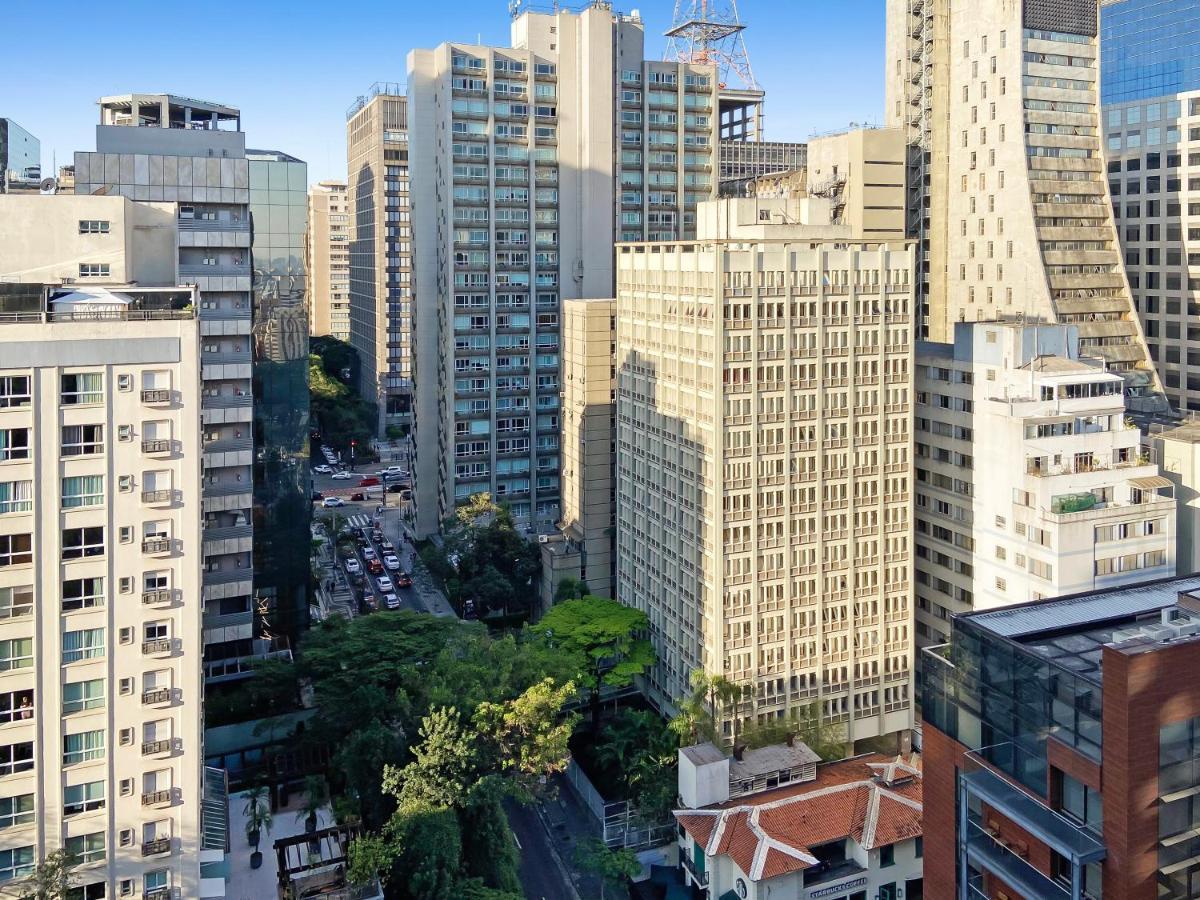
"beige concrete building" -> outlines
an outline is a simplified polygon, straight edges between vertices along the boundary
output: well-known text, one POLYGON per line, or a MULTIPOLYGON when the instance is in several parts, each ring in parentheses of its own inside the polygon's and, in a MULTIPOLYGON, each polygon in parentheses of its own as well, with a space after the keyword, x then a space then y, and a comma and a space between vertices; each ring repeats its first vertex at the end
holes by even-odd
POLYGON ((310 305, 309 320, 311 334, 315 336, 330 336, 350 342, 349 251, 350 222, 348 206, 347 186, 345 182, 323 181, 308 188, 308 224, 305 247, 310 305))
POLYGON ((417 454, 415 472, 418 534, 433 532, 458 503, 482 491, 510 505, 516 523, 540 534, 552 533, 561 517, 561 314, 564 300, 613 296, 615 240, 672 240, 695 234, 696 203, 716 195, 714 166, 718 127, 718 92, 712 66, 648 60, 642 20, 598 1, 580 12, 522 13, 513 19, 511 48, 450 44, 411 52, 408 64, 416 251, 417 454))
POLYGON ((954 323, 1021 316, 1077 326, 1082 355, 1098 357, 1125 377, 1131 413, 1162 413, 1166 408, 1132 301, 1114 226, 1101 154, 1097 31, 1098 3, 1064 0, 1017 4, 1000 0, 889 0, 887 38, 887 122, 907 129, 909 145, 909 224, 922 249, 924 333, 933 340, 947 342, 954 323))
POLYGON ((365 399, 377 405, 379 432, 391 426, 410 426, 412 421, 413 355, 412 231, 409 204, 408 102, 402 84, 376 83, 347 112, 348 203, 350 220, 350 341, 360 358, 359 392, 365 399))
MULTIPOLYGON (((49 853, 62 849, 77 858, 76 881, 84 897, 221 897, 223 882, 201 884, 202 687, 200 338, 192 288, 157 289, 48 288, 35 306, 4 301, 0 340, 0 656, 0 795, 5 816, 0 852, 0 882, 18 880, 49 853)), ((77 207, 116 228, 129 201, 109 196, 77 207)), ((124 264, 114 251, 108 265, 124 264)), ((56 198, 40 198, 47 209, 56 198)))
POLYGON ((957 324, 954 344, 917 344, 915 448, 917 646, 945 643, 950 633, 949 616, 1173 576, 1176 572, 1176 514, 1173 488, 1141 445, 1141 431, 1128 420, 1121 376, 1106 371, 1103 360, 1081 356, 1076 327, 994 322, 957 324))
POLYGON ((562 512, 559 535, 550 535, 543 545, 543 601, 551 601, 562 578, 573 578, 584 582, 591 594, 607 597, 614 596, 615 534, 615 489, 614 485, 616 305, 614 299, 568 300, 563 303, 562 512))
POLYGON ((1162 474, 1172 482, 1177 503, 1177 523, 1176 534, 1177 572, 1182 573, 1200 572, 1200 423, 1194 419, 1181 426, 1152 431, 1150 438, 1151 447, 1160 464, 1162 474))
POLYGON ((618 252, 617 347, 617 595, 624 602, 647 611, 660 662, 646 684, 655 703, 668 707, 688 690, 689 672, 700 668, 754 687, 753 700, 739 715, 760 721, 782 720, 817 702, 824 723, 845 725, 850 741, 899 732, 912 726, 911 436, 913 247, 905 242, 868 241, 830 220, 830 201, 824 198, 748 199, 701 205, 697 242, 621 245, 618 252))

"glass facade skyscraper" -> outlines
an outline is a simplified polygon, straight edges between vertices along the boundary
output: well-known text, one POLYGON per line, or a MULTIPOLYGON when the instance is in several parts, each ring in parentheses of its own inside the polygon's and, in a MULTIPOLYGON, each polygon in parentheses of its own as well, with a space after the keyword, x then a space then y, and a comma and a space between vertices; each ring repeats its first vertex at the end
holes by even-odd
POLYGON ((307 380, 309 339, 303 247, 307 216, 307 165, 302 161, 278 151, 247 150, 252 241, 254 444, 255 596, 264 636, 295 636, 307 623, 309 565, 310 477, 308 452, 309 404, 307 380))
POLYGON ((1101 91, 1103 104, 1118 103, 1200 89, 1200 17, 1195 0, 1117 0, 1101 4, 1101 91))

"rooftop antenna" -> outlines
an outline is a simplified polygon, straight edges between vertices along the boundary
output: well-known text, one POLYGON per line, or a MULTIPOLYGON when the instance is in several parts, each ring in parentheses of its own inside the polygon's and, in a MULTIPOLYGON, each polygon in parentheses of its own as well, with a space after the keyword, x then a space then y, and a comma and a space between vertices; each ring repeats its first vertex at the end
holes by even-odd
POLYGON ((753 75, 743 36, 745 25, 740 22, 736 0, 676 0, 672 27, 664 33, 669 38, 663 60, 715 66, 721 87, 728 87, 731 76, 735 76, 741 84, 733 86, 749 90, 759 90, 758 85, 753 75))

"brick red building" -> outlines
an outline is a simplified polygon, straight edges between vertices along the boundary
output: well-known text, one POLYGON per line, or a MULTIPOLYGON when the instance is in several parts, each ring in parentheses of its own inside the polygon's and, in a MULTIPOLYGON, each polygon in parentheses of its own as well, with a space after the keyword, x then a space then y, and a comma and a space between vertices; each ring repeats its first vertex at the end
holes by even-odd
POLYGON ((925 893, 929 899, 980 898, 1043 900, 1181 900, 1200 896, 1200 576, 1189 576, 954 617, 950 643, 924 651, 922 681, 924 781, 925 893))

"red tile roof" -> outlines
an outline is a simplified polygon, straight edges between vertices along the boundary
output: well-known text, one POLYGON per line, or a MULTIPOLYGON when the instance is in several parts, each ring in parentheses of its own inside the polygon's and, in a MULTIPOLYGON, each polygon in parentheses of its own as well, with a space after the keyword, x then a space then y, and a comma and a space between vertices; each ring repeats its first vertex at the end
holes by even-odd
POLYGON ((816 780, 774 789, 701 810, 678 810, 675 815, 680 824, 708 856, 727 855, 754 881, 761 881, 809 867, 817 862, 810 848, 850 837, 868 850, 920 836, 922 811, 920 758, 907 761, 874 753, 819 767, 816 780))

